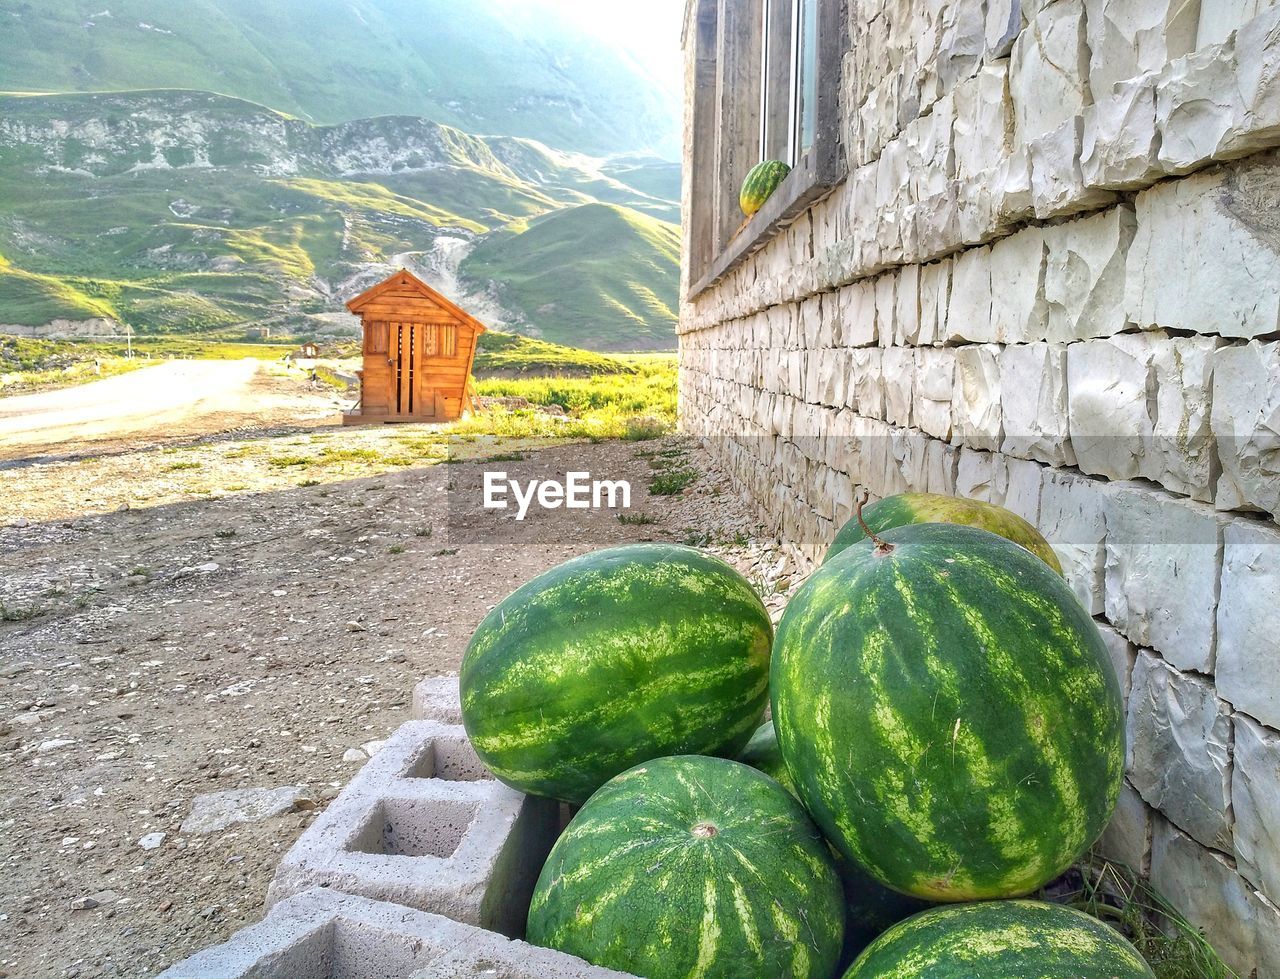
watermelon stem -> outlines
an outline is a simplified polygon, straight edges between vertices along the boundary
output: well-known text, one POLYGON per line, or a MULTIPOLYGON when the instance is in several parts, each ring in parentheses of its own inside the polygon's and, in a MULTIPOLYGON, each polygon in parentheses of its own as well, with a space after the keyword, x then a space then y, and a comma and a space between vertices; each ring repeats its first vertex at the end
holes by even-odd
POLYGON ((709 822, 702 822, 697 824, 692 828, 692 832, 695 837, 706 839, 714 838, 719 832, 718 828, 709 822))
POLYGON ((870 496, 869 491, 864 489, 856 503, 856 518, 864 533, 874 544, 874 553, 878 556, 886 556, 894 551, 894 545, 881 538, 872 531, 863 516, 863 508, 869 502, 870 496))

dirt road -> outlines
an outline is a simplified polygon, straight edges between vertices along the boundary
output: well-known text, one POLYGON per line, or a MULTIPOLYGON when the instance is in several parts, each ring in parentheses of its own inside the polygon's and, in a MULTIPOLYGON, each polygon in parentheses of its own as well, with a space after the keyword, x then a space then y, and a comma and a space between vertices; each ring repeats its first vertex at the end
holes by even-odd
POLYGON ((71 461, 34 463, 0 473, 0 495, 18 518, 0 529, 0 910, 0 977, 148 976, 262 916, 265 892, 279 858, 354 773, 365 754, 407 718, 412 685, 423 676, 456 672, 468 638, 489 607, 532 576, 574 554, 643 538, 697 543, 739 566, 779 612, 792 570, 736 499, 723 492, 731 481, 681 441, 560 445, 505 457, 501 467, 526 477, 572 469, 636 474, 632 517, 625 523, 609 512, 558 511, 518 530, 511 514, 477 508, 484 465, 408 455, 421 427, 344 429, 199 441, 71 461), (216 790, 299 786, 317 806, 207 834, 181 830, 197 796, 216 790), (663 464, 697 472, 701 478, 677 496, 649 496, 649 474, 663 464))
POLYGON ((337 406, 332 397, 309 391, 300 375, 283 376, 276 367, 251 359, 235 361, 173 361, 84 385, 17 397, 0 398, 0 460, 59 453, 72 443, 79 447, 92 446, 95 451, 116 444, 138 445, 138 436, 166 438, 217 431, 250 421, 267 424, 283 419, 336 417, 337 406))

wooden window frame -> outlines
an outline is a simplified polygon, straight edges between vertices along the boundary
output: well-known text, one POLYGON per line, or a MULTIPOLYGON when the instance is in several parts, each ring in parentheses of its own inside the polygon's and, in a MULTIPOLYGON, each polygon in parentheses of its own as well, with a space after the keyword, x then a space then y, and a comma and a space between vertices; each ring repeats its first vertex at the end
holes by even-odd
POLYGON ((694 5, 691 36, 685 42, 695 44, 689 206, 687 235, 690 267, 687 299, 692 299, 713 286, 845 179, 847 172, 841 140, 840 95, 848 25, 846 0, 817 0, 816 99, 813 146, 796 161, 791 172, 757 214, 721 246, 730 213, 738 212, 738 190, 751 165, 758 161, 764 145, 765 86, 763 26, 766 6, 761 0, 689 0, 694 5))

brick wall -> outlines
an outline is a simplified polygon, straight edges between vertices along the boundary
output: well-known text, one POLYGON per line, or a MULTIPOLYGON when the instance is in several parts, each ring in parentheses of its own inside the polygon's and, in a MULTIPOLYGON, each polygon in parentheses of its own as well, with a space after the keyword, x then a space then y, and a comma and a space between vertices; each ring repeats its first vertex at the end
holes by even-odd
MULTIPOLYGON (((1262 0, 1055 0, 1046 4, 1013 0, 850 0, 851 43, 841 84, 848 179, 715 285, 683 303, 681 325, 681 419, 685 431, 706 436, 774 530, 808 559, 817 559, 850 513, 857 486, 879 497, 908 489, 955 493, 1004 504, 1039 526, 1059 553, 1074 591, 1103 627, 1128 699, 1128 780, 1103 851, 1145 872, 1244 975, 1280 976, 1280 442, 1280 154, 1280 9, 1262 0)), ((710 135, 688 132, 685 149, 710 135)))

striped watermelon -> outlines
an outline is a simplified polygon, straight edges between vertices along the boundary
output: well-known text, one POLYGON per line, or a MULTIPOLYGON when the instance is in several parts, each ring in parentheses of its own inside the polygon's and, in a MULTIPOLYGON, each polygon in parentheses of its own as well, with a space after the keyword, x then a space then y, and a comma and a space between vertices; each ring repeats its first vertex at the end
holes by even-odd
MULTIPOLYGON (((846 965, 868 944, 891 925, 930 906, 927 902, 892 891, 870 877, 841 855, 837 849, 831 848, 837 872, 842 884, 846 913, 844 950, 840 961, 846 965)), ((796 790, 779 748, 773 723, 771 719, 762 725, 752 737, 739 760, 769 775, 795 795, 796 790)))
POLYGON ((740 193, 740 205, 743 212, 748 218, 754 216, 790 173, 790 168, 785 162, 770 160, 758 164, 749 172, 743 183, 740 193))
POLYGON ((762 602, 745 579, 725 563, 686 546, 643 544, 598 551, 566 562, 521 587, 492 610, 480 624, 465 653, 460 676, 463 721, 478 755, 499 779, 522 791, 580 804, 611 777, 643 761, 677 752, 737 756, 761 720, 766 705, 772 626, 762 602))
MULTIPOLYGON (((1016 514, 1002 507, 981 501, 930 493, 906 493, 885 498, 864 508, 862 515, 867 525, 877 534, 896 527, 920 523, 950 523, 975 527, 992 532, 1020 545, 1035 554, 1058 573, 1062 575, 1062 566, 1051 546, 1031 524, 1016 514)), ((856 516, 847 522, 838 533, 823 560, 829 560, 849 546, 865 538, 865 534, 856 516)))
POLYGON ((800 804, 775 781, 738 762, 700 756, 662 758, 636 767, 607 783, 584 806, 551 851, 534 891, 526 935, 532 943, 574 954, 592 963, 652 979, 756 979, 826 979, 834 974, 841 945, 843 914, 840 885, 827 846, 800 804))
POLYGON ((773 715, 783 755, 804 802, 829 839, 879 881, 904 893, 940 902, 1018 896, 1031 892, 1064 871, 1104 829, 1118 796, 1124 759, 1123 715, 1118 683, 1097 627, 1058 575, 1023 548, 986 531, 949 524, 916 524, 895 529, 853 546, 821 567, 791 599, 779 627, 772 668, 773 715))
POLYGON ((1033 979, 1154 979, 1154 974, 1137 950, 1115 930, 1086 914, 1064 906, 1032 901, 1001 901, 939 908, 919 914, 893 927, 863 952, 843 979, 972 979, 977 976, 1022 977, 1033 979))

